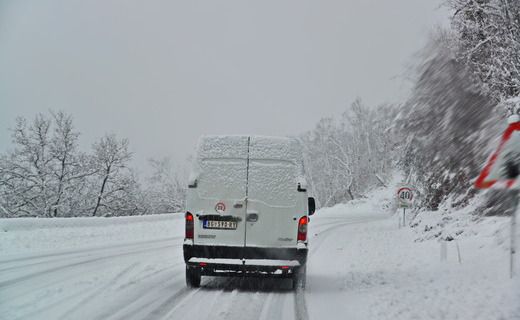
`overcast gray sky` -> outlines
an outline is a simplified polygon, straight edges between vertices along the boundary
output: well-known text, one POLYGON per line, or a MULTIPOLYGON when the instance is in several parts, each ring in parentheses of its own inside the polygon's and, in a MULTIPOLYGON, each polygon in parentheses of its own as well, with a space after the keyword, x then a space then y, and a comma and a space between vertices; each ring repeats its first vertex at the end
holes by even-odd
POLYGON ((297 134, 312 128, 319 118, 339 114, 358 96, 371 105, 403 98, 408 87, 399 77, 415 52, 424 45, 428 34, 435 25, 447 25, 448 12, 440 6, 441 0, 311 0, 277 1, 216 0, 204 1, 68 0, 0 1, 0 153, 10 147, 10 129, 17 115, 31 117, 38 112, 51 109, 67 111, 73 115, 85 149, 105 132, 113 132, 130 140, 139 167, 150 157, 172 156, 176 160, 184 160, 201 134, 247 133, 273 135, 297 134))

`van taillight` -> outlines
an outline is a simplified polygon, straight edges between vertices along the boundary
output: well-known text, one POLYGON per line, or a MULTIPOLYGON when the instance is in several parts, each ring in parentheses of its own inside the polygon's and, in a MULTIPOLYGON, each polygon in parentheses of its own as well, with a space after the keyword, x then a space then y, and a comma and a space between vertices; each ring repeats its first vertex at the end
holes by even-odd
POLYGON ((307 233, 308 217, 306 216, 304 216, 300 218, 298 224, 298 231, 297 240, 300 241, 306 241, 307 237, 307 233))
POLYGON ((193 215, 189 212, 188 211, 185 215, 185 238, 188 239, 193 239, 194 235, 194 220, 193 215))

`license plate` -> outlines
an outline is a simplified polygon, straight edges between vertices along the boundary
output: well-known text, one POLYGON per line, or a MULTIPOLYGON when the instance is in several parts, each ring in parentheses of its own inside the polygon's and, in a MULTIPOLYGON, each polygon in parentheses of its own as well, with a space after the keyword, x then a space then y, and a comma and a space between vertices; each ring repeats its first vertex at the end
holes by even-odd
POLYGON ((237 222, 233 221, 222 221, 208 220, 204 220, 203 224, 203 228, 208 229, 230 229, 232 230, 237 228, 237 222))

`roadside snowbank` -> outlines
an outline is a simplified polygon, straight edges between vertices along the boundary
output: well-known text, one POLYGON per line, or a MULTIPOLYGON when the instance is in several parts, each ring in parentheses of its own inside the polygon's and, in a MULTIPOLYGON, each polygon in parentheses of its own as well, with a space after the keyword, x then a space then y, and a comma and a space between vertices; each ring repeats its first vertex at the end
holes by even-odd
MULTIPOLYGON (((451 207, 449 201, 445 202, 437 211, 419 211, 409 224, 415 232, 416 236, 416 241, 435 240, 447 239, 449 243, 453 241, 463 242, 474 241, 478 238, 482 243, 480 245, 504 251, 508 251, 510 246, 510 237, 511 217, 497 216, 479 216, 475 214, 476 208, 480 206, 480 200, 477 196, 467 207, 456 209, 451 207)), ((517 243, 520 243, 520 232, 516 231, 517 243)))
POLYGON ((400 176, 396 176, 390 184, 390 187, 382 187, 376 188, 368 193, 365 198, 355 199, 346 203, 338 204, 332 207, 322 208, 319 211, 319 216, 325 215, 328 216, 344 216, 351 213, 356 215, 359 214, 375 213, 384 214, 393 214, 396 208, 395 205, 394 189, 400 176))
POLYGON ((102 246, 108 244, 135 242, 156 239, 183 236, 183 213, 170 214, 106 218, 102 217, 52 218, 47 219, 33 218, 0 219, 0 255, 21 255, 35 252, 60 250, 64 249, 102 246))
MULTIPOLYGON (((424 232, 424 226, 449 214, 441 212, 423 213, 420 223, 412 228, 398 228, 398 214, 383 219, 350 223, 338 228, 336 232, 318 233, 311 238, 311 247, 320 247, 309 257, 307 299, 310 319, 335 318, 357 319, 520 319, 520 262, 517 258, 517 278, 509 278, 509 219, 495 217, 475 220, 470 216, 471 208, 455 212, 450 212, 454 220, 444 226, 424 232), (435 233, 455 234, 459 230, 463 230, 455 241, 446 242, 446 259, 441 259, 442 245, 435 233)), ((381 188, 371 193, 368 198, 319 211, 312 222, 321 224, 328 220, 337 221, 338 217, 368 217, 392 213, 393 187, 381 188)))

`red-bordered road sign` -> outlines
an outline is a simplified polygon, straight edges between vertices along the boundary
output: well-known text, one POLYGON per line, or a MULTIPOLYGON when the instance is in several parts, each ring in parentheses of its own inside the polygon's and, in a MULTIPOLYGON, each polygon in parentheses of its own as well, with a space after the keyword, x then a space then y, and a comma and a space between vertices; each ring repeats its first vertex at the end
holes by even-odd
POLYGON ((215 206, 215 211, 219 213, 224 213, 226 209, 226 204, 225 206, 224 202, 218 202, 215 206))
POLYGON ((399 205, 401 207, 410 207, 412 203, 413 199, 413 190, 409 187, 400 187, 397 192, 397 196, 399 205))
POLYGON ((413 198, 413 191, 408 187, 403 187, 399 189, 397 193, 399 197, 403 199, 412 200, 413 198))
POLYGON ((475 187, 480 189, 495 188, 510 188, 514 186, 517 179, 514 171, 519 170, 520 160, 520 122, 515 122, 510 124, 504 132, 498 147, 494 153, 489 158, 483 170, 482 170, 475 183, 475 187))

